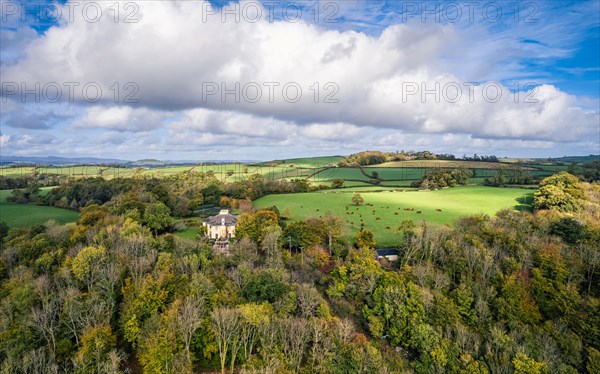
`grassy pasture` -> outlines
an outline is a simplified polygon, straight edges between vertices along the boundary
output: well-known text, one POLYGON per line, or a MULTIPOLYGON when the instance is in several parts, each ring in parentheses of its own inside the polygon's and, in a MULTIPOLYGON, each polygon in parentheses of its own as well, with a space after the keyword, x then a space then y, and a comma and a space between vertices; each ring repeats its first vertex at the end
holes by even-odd
POLYGON ((378 245, 389 246, 397 244, 398 240, 392 229, 404 220, 414 220, 417 225, 423 220, 436 225, 452 224, 455 220, 462 216, 482 213, 492 215, 504 208, 524 210, 530 209, 533 191, 519 188, 498 188, 478 186, 464 186, 454 188, 432 191, 382 192, 360 192, 366 203, 358 207, 351 204, 352 191, 340 190, 298 194, 286 194, 270 195, 257 199, 254 203, 257 208, 263 208, 275 205, 282 212, 290 210, 292 219, 304 219, 321 216, 329 212, 343 218, 348 229, 348 237, 353 237, 361 228, 361 221, 365 223, 364 227, 370 229, 374 232, 378 245), (406 211, 405 208, 414 210, 406 211), (374 206, 365 205, 368 203, 374 206))
POLYGON ((298 158, 282 160, 276 160, 275 162, 280 164, 291 165, 295 167, 313 168, 320 167, 324 167, 329 164, 336 164, 345 158, 341 156, 326 156, 324 157, 298 158))
POLYGON ((409 167, 418 168, 457 168, 462 167, 466 168, 487 169, 498 169, 504 166, 510 168, 515 166, 506 163, 500 162, 467 161, 457 160, 411 160, 409 161, 400 161, 388 162, 368 167, 387 168, 411 168, 409 167))
MULTIPOLYGON (((330 181, 337 178, 343 179, 354 182, 359 181, 369 181, 371 173, 376 172, 379 179, 383 180, 382 184, 386 184, 386 181, 391 181, 386 185, 402 186, 410 186, 410 181, 419 180, 432 168, 402 167, 389 167, 385 168, 374 167, 364 168, 366 175, 362 172, 360 168, 353 168, 341 167, 335 168, 327 169, 317 173, 310 177, 309 181, 319 182, 330 181)), ((481 183, 483 183, 483 178, 494 176, 497 170, 487 169, 475 169, 477 178, 481 178, 481 183)), ((472 183, 476 183, 474 178, 472 183)))
MULTIPOLYGON (((0 221, 4 221, 9 227, 29 227, 35 225, 44 223, 49 220, 54 220, 61 224, 78 221, 79 213, 69 210, 46 206, 40 206, 32 204, 25 204, 7 203, 6 198, 11 195, 12 190, 0 190, 0 221)), ((48 192, 52 187, 41 188, 42 195, 48 192)))

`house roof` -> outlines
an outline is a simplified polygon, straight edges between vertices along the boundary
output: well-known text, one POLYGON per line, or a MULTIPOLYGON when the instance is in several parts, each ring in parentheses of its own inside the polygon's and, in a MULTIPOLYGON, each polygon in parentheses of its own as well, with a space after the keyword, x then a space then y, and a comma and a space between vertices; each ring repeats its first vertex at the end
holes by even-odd
POLYGON ((397 249, 391 248, 384 248, 380 249, 377 249, 376 251, 376 255, 378 256, 382 256, 399 255, 399 251, 397 249))
POLYGON ((237 216, 229 213, 227 210, 223 210, 217 215, 208 217, 203 221, 212 226, 215 226, 222 225, 224 222, 226 226, 233 226, 236 224, 237 220, 237 216))

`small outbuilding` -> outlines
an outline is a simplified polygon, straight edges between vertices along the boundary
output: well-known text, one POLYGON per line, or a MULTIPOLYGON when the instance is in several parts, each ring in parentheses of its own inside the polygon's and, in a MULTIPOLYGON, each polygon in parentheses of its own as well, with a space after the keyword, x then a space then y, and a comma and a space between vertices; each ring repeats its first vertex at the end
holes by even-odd
POLYGON ((376 252, 376 256, 375 256, 378 261, 384 258, 388 261, 392 262, 397 261, 399 256, 399 252, 397 249, 391 248, 385 248, 381 249, 377 249, 376 252))
POLYGON ((220 211, 218 215, 207 217, 203 222, 203 226, 206 227, 206 236, 212 239, 216 239, 227 240, 235 237, 235 231, 237 220, 237 216, 230 213, 229 210, 224 209, 220 211))

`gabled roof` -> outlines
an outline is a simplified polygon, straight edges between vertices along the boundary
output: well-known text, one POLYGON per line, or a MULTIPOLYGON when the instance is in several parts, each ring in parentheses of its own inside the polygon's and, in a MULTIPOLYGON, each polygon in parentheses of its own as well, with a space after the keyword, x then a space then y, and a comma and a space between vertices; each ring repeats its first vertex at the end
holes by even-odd
POLYGON ((233 226, 236 224, 237 220, 237 216, 229 213, 227 210, 223 210, 217 215, 208 217, 203 221, 212 226, 216 226, 224 224, 222 223, 224 222, 226 226, 233 226))

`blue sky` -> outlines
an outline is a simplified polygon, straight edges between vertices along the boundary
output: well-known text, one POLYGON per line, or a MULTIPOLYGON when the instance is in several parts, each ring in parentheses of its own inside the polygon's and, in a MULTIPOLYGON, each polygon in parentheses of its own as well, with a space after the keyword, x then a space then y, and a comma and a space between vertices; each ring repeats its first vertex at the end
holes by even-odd
POLYGON ((553 156, 600 153, 600 1, 477 2, 357 1, 304 0, 280 2, 243 1, 239 2, 117 2, 119 13, 115 14, 114 2, 92 2, 87 16, 71 3, 1 1, 0 44, 2 90, 0 127, 0 155, 44 155, 179 159, 260 159, 329 154, 346 154, 365 149, 400 150, 430 149, 436 152, 494 154, 502 156, 553 156), (102 95, 92 103, 80 87, 102 87, 102 95), (60 17, 38 16, 37 11, 60 9, 60 17), (50 90, 26 95, 21 88, 32 89, 38 84, 50 90), (303 91, 294 103, 282 89, 303 91), (68 82, 78 83, 71 101, 66 91, 68 82), (62 90, 60 99, 48 98, 57 86, 62 90), (247 96, 257 88, 263 95, 255 101, 247 96), (462 94, 455 102, 450 97, 457 86, 462 94), (270 86, 275 98, 266 98, 270 86), (102 11, 97 19, 91 19, 96 10, 102 11), (490 100, 496 89, 502 95, 490 100), (26 9, 25 17, 13 14, 26 9))

